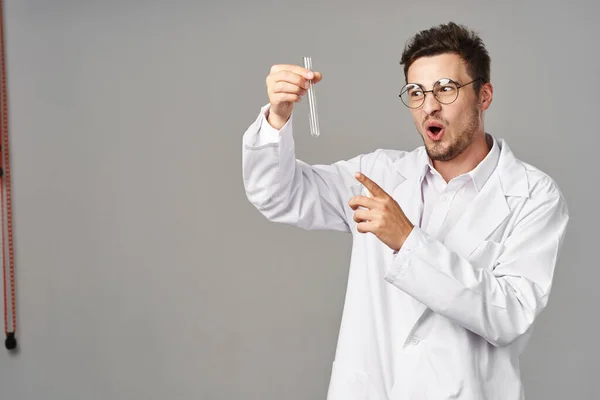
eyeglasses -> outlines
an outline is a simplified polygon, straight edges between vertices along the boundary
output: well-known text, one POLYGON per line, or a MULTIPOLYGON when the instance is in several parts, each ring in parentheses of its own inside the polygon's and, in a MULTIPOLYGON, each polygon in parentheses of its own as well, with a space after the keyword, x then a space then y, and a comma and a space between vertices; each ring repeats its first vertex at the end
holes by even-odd
POLYGON ((434 83, 432 90, 425 91, 421 85, 412 83, 406 84, 403 88, 399 96, 404 104, 411 109, 418 108, 424 104, 426 93, 432 93, 437 101, 443 104, 452 104, 458 97, 460 88, 482 79, 481 77, 462 85, 449 78, 443 78, 434 83))

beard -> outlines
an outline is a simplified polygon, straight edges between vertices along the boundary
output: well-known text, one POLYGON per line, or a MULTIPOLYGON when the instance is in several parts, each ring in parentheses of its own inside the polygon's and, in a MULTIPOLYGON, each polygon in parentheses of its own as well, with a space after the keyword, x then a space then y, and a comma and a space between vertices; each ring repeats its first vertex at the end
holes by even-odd
POLYGON ((471 114, 468 119, 465 127, 461 130, 461 134, 457 137, 451 138, 451 143, 443 143, 444 141, 427 144, 425 140, 425 135, 421 135, 427 153, 430 159, 434 161, 449 161, 461 154, 472 142, 475 135, 479 127, 479 111, 477 107, 471 108, 471 114))

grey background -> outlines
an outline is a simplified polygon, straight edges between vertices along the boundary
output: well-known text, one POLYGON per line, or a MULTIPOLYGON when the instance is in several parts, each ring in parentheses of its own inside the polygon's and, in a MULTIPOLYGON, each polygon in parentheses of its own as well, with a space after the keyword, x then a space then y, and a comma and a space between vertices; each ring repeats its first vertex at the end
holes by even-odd
POLYGON ((266 222, 246 200, 241 179, 241 135, 267 101, 265 82, 271 63, 300 63, 307 54, 325 78, 316 88, 322 134, 317 140, 309 135, 306 100, 296 107, 295 130, 297 157, 311 163, 327 163, 379 148, 411 149, 422 143, 397 95, 404 79, 398 62, 405 42, 416 31, 453 19, 480 32, 491 54, 495 98, 487 117, 487 131, 507 139, 516 155, 554 176, 568 200, 572 219, 557 270, 553 294, 521 363, 527 399, 591 399, 600 397, 599 373, 597 225, 598 88, 600 84, 598 2, 578 0, 554 2, 488 1, 373 2, 369 7, 364 1, 172 1, 5 0, 18 297, 18 354, 0 350, 0 399, 324 399, 343 305, 351 236, 332 232, 310 232, 266 222))

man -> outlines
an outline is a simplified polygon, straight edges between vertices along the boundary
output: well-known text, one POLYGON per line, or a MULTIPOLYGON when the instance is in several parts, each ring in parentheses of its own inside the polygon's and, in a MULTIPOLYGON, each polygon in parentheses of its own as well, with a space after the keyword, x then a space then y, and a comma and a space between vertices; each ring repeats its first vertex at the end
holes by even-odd
POLYGON ((402 56, 406 85, 401 92, 402 102, 407 106, 425 145, 410 152, 381 149, 330 165, 308 165, 295 158, 291 119, 293 106, 306 93, 307 81, 320 82, 322 74, 298 66, 275 65, 266 80, 269 102, 243 136, 243 178, 248 199, 267 219, 310 229, 330 229, 353 233, 353 250, 343 314, 327 400, 442 399, 507 400, 524 399, 518 360, 530 337, 534 321, 547 304, 556 262, 568 221, 567 205, 555 182, 540 170, 516 158, 505 141, 484 132, 484 113, 492 104, 493 88, 490 79, 490 58, 480 38, 466 27, 450 23, 419 32, 407 45, 402 56))

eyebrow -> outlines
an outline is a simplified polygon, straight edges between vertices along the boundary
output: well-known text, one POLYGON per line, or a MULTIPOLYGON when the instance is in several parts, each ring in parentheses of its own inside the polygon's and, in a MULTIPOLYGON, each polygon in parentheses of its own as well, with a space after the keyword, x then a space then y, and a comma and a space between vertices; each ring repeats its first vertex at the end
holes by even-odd
MULTIPOLYGON (((453 80, 451 81, 458 83, 456 84, 462 85, 459 81, 453 78, 446 77, 442 77, 435 81, 434 80, 434 84, 444 79, 453 80)), ((424 85, 422 83, 414 82, 407 82, 406 85, 418 85, 422 88, 425 89, 424 85)))

